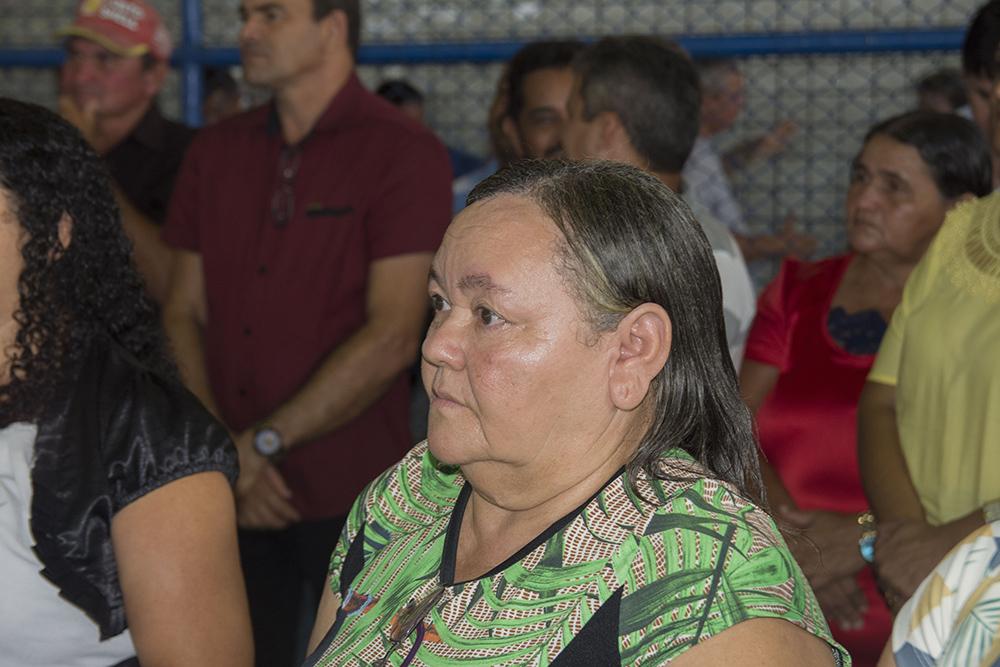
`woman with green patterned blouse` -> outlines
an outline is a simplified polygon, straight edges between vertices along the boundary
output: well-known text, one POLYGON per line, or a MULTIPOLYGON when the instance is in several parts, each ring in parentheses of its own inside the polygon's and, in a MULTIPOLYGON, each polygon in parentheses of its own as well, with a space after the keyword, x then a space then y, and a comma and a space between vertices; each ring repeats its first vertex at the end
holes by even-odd
POLYGON ((738 394, 723 327, 720 284, 708 242, 683 202, 656 179, 628 166, 609 163, 532 162, 515 165, 480 183, 448 231, 432 265, 428 290, 436 314, 422 349, 424 382, 431 399, 428 440, 368 486, 355 504, 333 558, 306 664, 327 666, 570 665, 849 665, 848 656, 833 642, 811 590, 771 520, 756 502, 760 485, 751 420, 738 394))

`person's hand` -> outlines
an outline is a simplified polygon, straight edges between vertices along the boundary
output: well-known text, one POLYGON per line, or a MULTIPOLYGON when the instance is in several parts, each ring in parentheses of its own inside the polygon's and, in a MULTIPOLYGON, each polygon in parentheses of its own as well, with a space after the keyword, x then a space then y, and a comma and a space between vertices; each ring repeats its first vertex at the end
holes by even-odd
POLYGON ((789 141, 798 132, 798 127, 792 120, 784 120, 776 125, 767 133, 760 136, 753 148, 751 155, 751 161, 763 160, 774 156, 786 150, 789 141))
POLYGON ((237 519, 240 527, 251 529, 270 529, 279 530, 301 520, 301 516, 290 502, 292 494, 280 473, 272 464, 254 450, 252 444, 253 432, 249 430, 237 435, 234 439, 239 456, 240 474, 236 485, 237 519))
POLYGON ((845 579, 853 582, 853 576, 866 565, 859 552, 858 543, 860 529, 855 516, 825 511, 804 511, 783 506, 778 509, 778 518, 802 532, 798 534, 785 534, 789 547, 813 588, 818 591, 845 579))
POLYGON ((864 594, 853 575, 835 580, 821 588, 814 588, 815 595, 825 616, 845 630, 857 630, 862 628, 864 615, 868 609, 868 604, 864 594))
POLYGON ((874 565, 879 582, 890 608, 895 612, 911 597, 921 583, 956 543, 953 535, 941 527, 935 527, 918 520, 880 521, 875 546, 874 565))
POLYGON ((97 140, 97 124, 96 103, 92 102, 82 108, 78 106, 71 96, 67 94, 61 94, 58 99, 58 109, 61 116, 76 128, 91 147, 95 147, 97 140))
POLYGON ((787 252, 787 245, 785 240, 779 236, 764 234, 752 236, 735 235, 740 248, 746 262, 750 262, 761 258, 777 256, 784 256, 787 252))

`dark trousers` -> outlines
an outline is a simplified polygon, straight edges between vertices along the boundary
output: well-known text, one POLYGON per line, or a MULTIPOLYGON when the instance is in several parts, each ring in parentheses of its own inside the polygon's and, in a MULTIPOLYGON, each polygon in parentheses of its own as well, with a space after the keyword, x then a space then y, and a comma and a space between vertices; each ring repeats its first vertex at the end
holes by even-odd
POLYGON ((256 656, 256 666, 261 667, 298 667, 304 658, 305 640, 309 634, 327 573, 330 556, 340 534, 345 516, 326 520, 302 522, 280 531, 240 530, 239 537, 241 562, 247 586, 256 656))

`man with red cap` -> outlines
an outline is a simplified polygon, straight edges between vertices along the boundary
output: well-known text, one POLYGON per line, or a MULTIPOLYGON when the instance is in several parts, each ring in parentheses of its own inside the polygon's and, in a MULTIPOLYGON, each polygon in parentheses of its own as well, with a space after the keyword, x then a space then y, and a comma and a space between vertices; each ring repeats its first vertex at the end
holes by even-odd
POLYGON ((111 173, 126 232, 134 244, 136 261, 152 297, 161 302, 166 291, 171 255, 169 248, 160 240, 160 226, 164 220, 174 181, 185 151, 193 135, 193 130, 163 118, 155 99, 165 83, 172 42, 159 14, 144 0, 81 0, 73 24, 59 32, 65 37, 66 61, 60 76, 60 110, 64 117, 75 125, 105 161, 111 173))

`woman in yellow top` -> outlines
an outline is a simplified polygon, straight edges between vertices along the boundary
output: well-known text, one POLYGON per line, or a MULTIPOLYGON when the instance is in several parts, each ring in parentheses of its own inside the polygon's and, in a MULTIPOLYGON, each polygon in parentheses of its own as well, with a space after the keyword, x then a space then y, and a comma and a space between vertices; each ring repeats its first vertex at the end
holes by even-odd
POLYGON ((934 242, 909 279, 871 371, 859 405, 859 459, 864 487, 878 522, 874 564, 887 601, 897 609, 953 546, 986 521, 1000 519, 1000 354, 997 350, 1000 330, 1000 193, 961 205, 950 214, 934 242))

